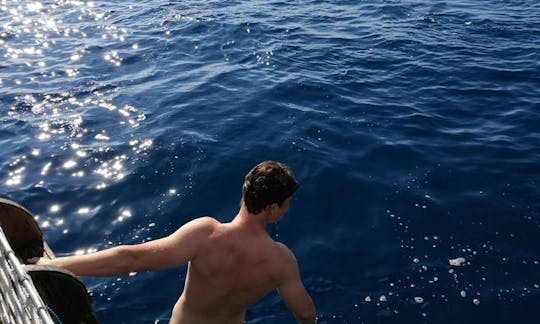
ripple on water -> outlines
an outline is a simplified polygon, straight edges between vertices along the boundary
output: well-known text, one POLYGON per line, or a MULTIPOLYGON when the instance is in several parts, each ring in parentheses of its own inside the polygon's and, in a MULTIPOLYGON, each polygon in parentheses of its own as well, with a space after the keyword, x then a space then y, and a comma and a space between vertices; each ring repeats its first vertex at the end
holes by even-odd
MULTIPOLYGON (((302 184, 290 213, 279 226, 270 228, 271 235, 290 245, 297 255, 307 286, 319 306, 321 323, 398 321, 403 322, 528 322, 530 311, 539 305, 537 232, 540 228, 538 197, 538 113, 537 4, 530 1, 429 3, 418 1, 374 3, 347 1, 262 2, 184 1, 95 2, 63 1, 49 2, 0 0, 0 75, 2 117, 0 131, 0 192, 34 210, 48 240, 61 254, 86 253, 109 246, 142 242, 165 235, 192 217, 209 213, 225 221, 236 211, 242 177, 252 164, 261 159, 279 159, 291 164, 302 184)), ((86 281, 93 295, 99 318, 106 322, 149 321, 168 316, 179 287, 161 283, 179 280, 177 271, 86 281), (144 290, 146 295, 136 300, 125 298, 144 290)), ((294 322, 275 294, 248 312, 249 322, 294 322)))

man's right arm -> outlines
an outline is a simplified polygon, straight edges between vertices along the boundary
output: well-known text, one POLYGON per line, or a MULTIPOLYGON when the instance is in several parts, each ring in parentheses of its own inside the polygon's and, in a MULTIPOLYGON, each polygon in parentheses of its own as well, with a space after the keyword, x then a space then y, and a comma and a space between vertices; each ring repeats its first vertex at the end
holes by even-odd
POLYGON ((303 324, 316 324, 316 308, 310 296, 307 292, 302 282, 300 275, 297 261, 292 252, 283 245, 286 261, 283 266, 283 279, 277 288, 279 294, 282 300, 291 311, 299 322, 303 324))
POLYGON ((39 259, 38 264, 57 266, 68 270, 79 276, 110 276, 127 274, 131 272, 136 272, 171 268, 180 266, 194 258, 201 242, 203 242, 215 226, 215 220, 206 217, 190 221, 169 236, 137 245, 124 245, 84 255, 61 257, 50 260, 43 258, 39 259))

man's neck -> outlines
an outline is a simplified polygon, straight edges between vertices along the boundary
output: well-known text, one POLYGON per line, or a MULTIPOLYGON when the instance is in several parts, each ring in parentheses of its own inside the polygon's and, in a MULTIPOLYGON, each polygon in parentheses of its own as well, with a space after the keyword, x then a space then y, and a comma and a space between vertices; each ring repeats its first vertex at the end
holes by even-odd
POLYGON ((245 205, 243 203, 242 206, 232 222, 232 223, 242 227, 252 232, 262 232, 266 233, 266 227, 268 223, 266 215, 262 212, 259 214, 253 214, 249 213, 245 205))

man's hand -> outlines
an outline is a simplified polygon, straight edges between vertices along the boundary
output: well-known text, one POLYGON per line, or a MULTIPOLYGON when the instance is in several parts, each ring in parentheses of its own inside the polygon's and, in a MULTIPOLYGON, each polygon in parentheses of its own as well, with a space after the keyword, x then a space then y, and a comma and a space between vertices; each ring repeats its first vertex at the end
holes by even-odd
POLYGON ((33 257, 35 258, 30 258, 26 260, 26 264, 44 265, 48 265, 50 264, 50 260, 46 258, 38 257, 33 257))

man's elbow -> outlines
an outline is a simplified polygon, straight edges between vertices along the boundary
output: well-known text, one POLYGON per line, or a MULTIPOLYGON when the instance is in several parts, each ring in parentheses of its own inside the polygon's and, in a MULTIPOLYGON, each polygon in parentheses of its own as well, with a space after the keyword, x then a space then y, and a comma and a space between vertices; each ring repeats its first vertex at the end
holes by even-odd
POLYGON ((301 312, 295 314, 298 321, 303 324, 308 323, 316 323, 316 310, 314 306, 307 308, 301 312))
POLYGON ((116 251, 116 258, 118 258, 117 269, 116 271, 120 274, 128 274, 132 272, 137 272, 139 267, 142 267, 138 265, 138 259, 132 248, 132 246, 128 245, 117 246, 116 251))

